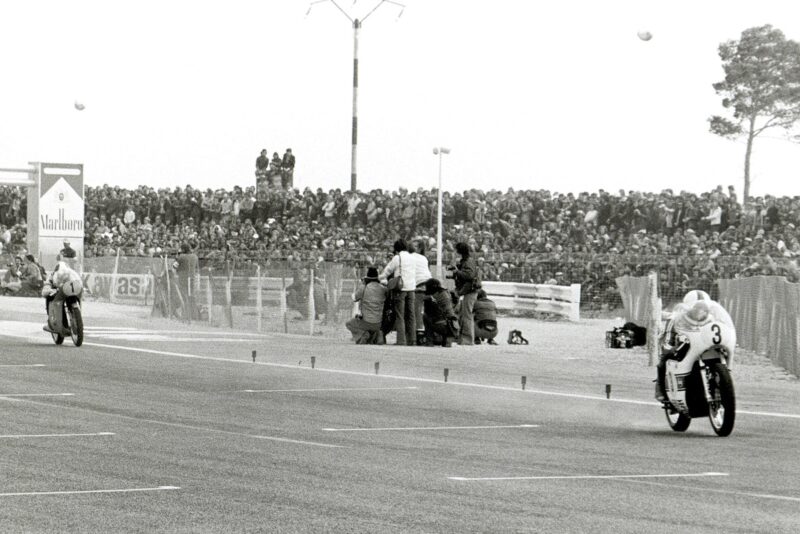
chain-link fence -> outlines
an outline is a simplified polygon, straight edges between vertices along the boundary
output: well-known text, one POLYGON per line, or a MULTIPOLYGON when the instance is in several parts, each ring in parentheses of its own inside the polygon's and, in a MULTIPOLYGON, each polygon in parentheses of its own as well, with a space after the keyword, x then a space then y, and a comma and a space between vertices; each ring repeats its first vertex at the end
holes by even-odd
MULTIPOLYGON (((730 313, 737 331, 737 343, 739 347, 766 355, 775 363, 796 376, 800 374, 800 308, 800 284, 789 282, 785 277, 771 276, 753 276, 741 278, 717 280, 713 287, 718 294, 715 298, 730 313)), ((626 277, 617 278, 617 282, 625 310, 626 320, 648 327, 648 342, 651 338, 649 330, 658 324, 656 315, 662 308, 658 300, 653 297, 651 284, 646 277, 626 277)))
POLYGON ((181 294, 188 297, 187 308, 194 311, 188 319, 206 321, 211 325, 248 330, 255 332, 268 332, 346 337, 347 331, 343 325, 352 315, 353 307, 352 295, 355 287, 356 271, 341 264, 321 262, 312 266, 295 264, 287 261, 272 261, 264 264, 250 263, 241 266, 217 262, 202 266, 195 281, 181 294))
POLYGON ((737 329, 737 342, 740 347, 766 355, 775 363, 795 375, 800 375, 800 288, 799 284, 787 282, 783 277, 754 276, 753 277, 719 281, 720 302, 731 314, 737 329))

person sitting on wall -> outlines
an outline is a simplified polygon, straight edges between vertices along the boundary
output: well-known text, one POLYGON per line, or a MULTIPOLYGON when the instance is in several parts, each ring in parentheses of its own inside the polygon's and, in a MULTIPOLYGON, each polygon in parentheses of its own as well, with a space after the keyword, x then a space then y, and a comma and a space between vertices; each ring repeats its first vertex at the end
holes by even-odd
POLYGON ((36 262, 34 256, 31 254, 27 254, 24 259, 24 264, 21 272, 22 286, 26 293, 37 294, 40 292, 44 285, 45 278, 40 267, 36 262))
POLYGON ((1 294, 8 295, 16 295, 22 288, 22 278, 23 261, 21 257, 16 256, 13 263, 7 263, 7 269, 0 284, 1 294))
POLYGON ((484 341, 491 345, 498 345, 494 340, 498 333, 497 320, 497 312, 495 303, 489 299, 485 291, 481 289, 478 290, 477 299, 473 307, 473 311, 475 334, 475 344, 479 344, 484 341))
POLYGON ((351 333, 356 344, 385 344, 385 339, 381 329, 381 325, 384 307, 386 300, 387 288, 379 282, 377 268, 369 266, 366 276, 355 292, 353 300, 360 303, 360 313, 347 322, 346 326, 351 333))
POLYGON ((69 239, 64 239, 63 244, 63 248, 59 251, 59 255, 62 260, 71 260, 76 259, 77 253, 71 246, 69 239))

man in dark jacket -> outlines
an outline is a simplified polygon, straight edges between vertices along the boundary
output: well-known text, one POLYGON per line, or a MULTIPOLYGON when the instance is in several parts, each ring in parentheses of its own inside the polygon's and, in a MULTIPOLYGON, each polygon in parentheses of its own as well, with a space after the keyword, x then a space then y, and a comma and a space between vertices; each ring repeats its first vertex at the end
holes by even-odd
POLYGON ((455 245, 456 252, 462 257, 456 266, 447 268, 454 271, 453 275, 456 292, 461 299, 459 317, 460 332, 459 345, 474 345, 474 325, 473 310, 477 297, 477 292, 481 287, 481 281, 477 266, 470 254, 469 245, 461 241, 455 245))
POLYGON ((441 345, 447 347, 451 346, 450 338, 458 336, 458 332, 453 327, 458 321, 453 309, 452 299, 448 290, 442 286, 438 279, 432 278, 425 282, 425 295, 423 305, 423 319, 427 344, 431 346, 436 335, 441 336, 441 345))
POLYGON ((477 299, 473 307, 473 311, 475 330, 475 344, 480 344, 483 340, 489 344, 494 345, 498 344, 494 340, 498 332, 496 306, 494 302, 490 300, 484 290, 480 289, 477 293, 477 299))

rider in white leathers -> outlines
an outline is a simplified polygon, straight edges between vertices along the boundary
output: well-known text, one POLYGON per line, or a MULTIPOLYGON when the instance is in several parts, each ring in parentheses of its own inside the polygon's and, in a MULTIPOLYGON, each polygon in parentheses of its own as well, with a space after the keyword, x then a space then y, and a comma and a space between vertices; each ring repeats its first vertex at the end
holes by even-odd
POLYGON ((678 348, 677 335, 679 330, 690 330, 714 320, 733 327, 733 322, 727 311, 718 303, 712 300, 706 292, 701 290, 692 290, 685 295, 682 302, 675 306, 661 342, 661 353, 657 369, 657 380, 656 399, 660 401, 666 401, 665 380, 666 362, 670 357, 674 356, 678 348))

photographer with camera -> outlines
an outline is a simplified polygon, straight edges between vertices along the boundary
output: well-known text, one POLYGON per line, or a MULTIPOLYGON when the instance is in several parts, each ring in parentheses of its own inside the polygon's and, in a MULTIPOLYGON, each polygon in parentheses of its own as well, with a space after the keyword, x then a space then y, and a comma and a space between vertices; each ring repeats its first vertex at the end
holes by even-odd
POLYGON ((478 292, 481 287, 480 273, 474 260, 471 256, 469 245, 463 242, 458 242, 455 247, 456 253, 462 257, 455 266, 449 266, 448 270, 452 271, 452 277, 455 283, 456 294, 460 297, 459 321, 460 329, 459 345, 474 345, 474 322, 473 311, 478 292))

